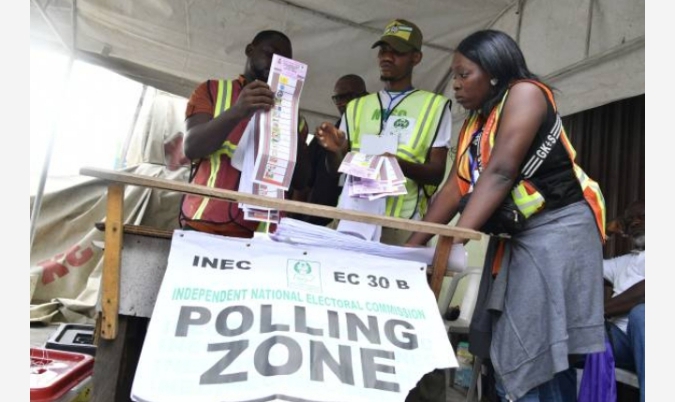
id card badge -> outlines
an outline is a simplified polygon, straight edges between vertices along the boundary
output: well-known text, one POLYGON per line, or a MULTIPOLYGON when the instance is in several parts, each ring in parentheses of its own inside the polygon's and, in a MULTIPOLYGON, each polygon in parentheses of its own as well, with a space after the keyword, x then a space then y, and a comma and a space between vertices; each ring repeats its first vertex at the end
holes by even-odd
POLYGON ((360 152, 369 155, 380 155, 386 153, 396 154, 398 146, 398 137, 392 134, 388 134, 385 129, 382 135, 368 134, 361 134, 361 145, 360 152))
POLYGON ((397 138, 399 144, 408 144, 412 136, 413 131, 415 127, 416 119, 411 117, 403 116, 391 116, 387 121, 386 125, 384 129, 383 134, 389 134, 397 138))

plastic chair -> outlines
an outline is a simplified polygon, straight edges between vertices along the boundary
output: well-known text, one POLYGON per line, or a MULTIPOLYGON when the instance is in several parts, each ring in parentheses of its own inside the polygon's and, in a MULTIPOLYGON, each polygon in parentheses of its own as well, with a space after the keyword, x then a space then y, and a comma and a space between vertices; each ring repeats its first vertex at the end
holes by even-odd
MULTIPOLYGON (((471 321, 477 299, 482 271, 481 267, 469 267, 464 271, 453 276, 451 282, 447 291, 439 297, 438 305, 442 315, 444 315, 453 299, 453 298, 461 282, 465 282, 463 297, 459 305, 460 313, 457 319, 452 321, 448 321, 444 319, 445 326, 452 343, 454 335, 464 334, 468 334, 471 321)), ((474 363, 472 373, 472 381, 467 392, 467 402, 473 402, 481 399, 481 395, 479 382, 480 378, 482 363, 480 358, 474 356, 474 363)), ((452 385, 454 374, 454 368, 451 372, 450 380, 452 385)), ((458 347, 454 342, 453 347, 458 347)))
POLYGON ((475 306, 477 298, 482 268, 476 267, 469 267, 464 271, 453 276, 447 292, 440 296, 438 302, 439 310, 443 316, 448 308, 461 282, 465 280, 464 294, 460 306, 460 313, 458 318, 453 321, 444 320, 445 325, 448 333, 467 334, 475 306))

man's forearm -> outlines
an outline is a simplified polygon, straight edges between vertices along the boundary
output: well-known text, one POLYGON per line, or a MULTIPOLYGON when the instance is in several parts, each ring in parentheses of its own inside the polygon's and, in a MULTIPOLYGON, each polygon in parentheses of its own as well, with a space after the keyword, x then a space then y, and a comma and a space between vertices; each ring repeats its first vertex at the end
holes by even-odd
POLYGON ((402 171, 406 177, 422 185, 439 185, 443 179, 444 167, 439 168, 438 166, 427 164, 421 164, 410 162, 397 158, 397 159, 402 171))
POLYGON ((605 301, 605 316, 610 317, 618 316, 627 314, 634 306, 645 303, 645 281, 642 280, 620 294, 605 301))
POLYGON ((190 117, 186 123, 188 127, 185 140, 184 148, 186 156, 192 160, 205 157, 218 150, 227 139, 233 130, 244 118, 236 109, 232 108, 224 112, 214 119, 207 115, 203 114, 190 117))

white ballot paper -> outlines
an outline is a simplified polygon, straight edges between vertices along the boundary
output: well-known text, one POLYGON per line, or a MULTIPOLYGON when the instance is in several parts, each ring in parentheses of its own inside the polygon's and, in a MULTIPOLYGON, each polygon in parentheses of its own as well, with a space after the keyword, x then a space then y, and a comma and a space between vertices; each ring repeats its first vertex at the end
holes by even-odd
MULTIPOLYGON (((275 95, 275 106, 268 111, 256 113, 249 123, 232 158, 233 165, 241 171, 239 191, 283 200, 290 185, 297 159, 298 123, 298 105, 308 65, 274 54, 268 84, 275 95)), ((279 211, 252 205, 240 204, 246 220, 270 222, 278 222, 280 215, 279 211)))
POLYGON ((255 161, 254 178, 255 183, 275 186, 287 191, 290 185, 297 157, 297 144, 298 111, 300 98, 307 70, 308 65, 274 54, 268 81, 269 88, 275 93, 275 106, 267 112, 260 114, 258 148, 255 161))
POLYGON ((250 402, 254 401, 351 402, 402 402, 423 375, 433 370, 458 366, 433 294, 427 283, 425 264, 397 259, 370 256, 360 253, 250 239, 236 239, 192 231, 175 230, 166 270, 157 298, 133 381, 131 400, 146 402, 250 402))
MULTIPOLYGON (((371 200, 354 197, 349 197, 349 182, 342 190, 337 207, 341 209, 360 211, 376 215, 384 215, 386 208, 386 201, 383 197, 382 199, 371 200)), ((341 219, 337 226, 337 232, 344 233, 364 240, 379 242, 381 237, 382 229, 380 225, 370 223, 358 222, 341 219)))
MULTIPOLYGON (((429 265, 432 263, 436 247, 406 247, 383 244, 376 241, 365 241, 361 238, 325 227, 289 218, 282 218, 275 232, 269 235, 273 240, 293 244, 322 247, 359 252, 368 254, 403 260, 415 261, 429 265)), ((463 272, 468 266, 468 253, 462 243, 453 244, 448 260, 448 270, 455 272, 463 272)))

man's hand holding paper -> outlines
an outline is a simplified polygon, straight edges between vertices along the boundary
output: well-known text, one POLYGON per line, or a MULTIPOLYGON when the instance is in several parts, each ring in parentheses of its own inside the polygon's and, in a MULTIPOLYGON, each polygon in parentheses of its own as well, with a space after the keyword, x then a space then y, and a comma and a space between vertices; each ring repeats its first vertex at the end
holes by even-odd
POLYGON ((274 94, 267 83, 259 80, 255 80, 244 87, 241 92, 234 107, 238 114, 244 118, 248 118, 255 112, 260 110, 267 111, 271 109, 274 105, 274 94))

